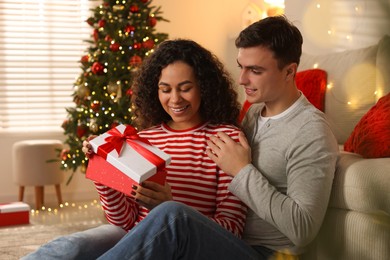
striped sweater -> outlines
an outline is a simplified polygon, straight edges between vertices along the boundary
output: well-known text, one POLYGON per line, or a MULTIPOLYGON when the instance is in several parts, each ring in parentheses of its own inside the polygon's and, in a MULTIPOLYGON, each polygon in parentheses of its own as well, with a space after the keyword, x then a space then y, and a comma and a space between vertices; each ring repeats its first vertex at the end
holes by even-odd
MULTIPOLYGON (((241 237, 244 225, 247 208, 239 199, 229 192, 227 188, 232 178, 219 169, 213 161, 206 154, 207 141, 210 135, 214 135, 221 130, 237 141, 238 139, 238 129, 229 125, 220 125, 204 124, 187 130, 181 131, 171 129, 165 123, 139 132, 140 136, 149 140, 151 144, 171 155, 171 163, 166 167, 167 173, 167 182, 171 187, 173 200, 184 203, 194 208, 203 214, 216 222, 237 236, 241 237)), ((100 184, 95 183, 107 220, 112 224, 120 226, 126 230, 130 230, 135 225, 143 219, 148 213, 147 209, 139 205, 129 196, 100 184)))

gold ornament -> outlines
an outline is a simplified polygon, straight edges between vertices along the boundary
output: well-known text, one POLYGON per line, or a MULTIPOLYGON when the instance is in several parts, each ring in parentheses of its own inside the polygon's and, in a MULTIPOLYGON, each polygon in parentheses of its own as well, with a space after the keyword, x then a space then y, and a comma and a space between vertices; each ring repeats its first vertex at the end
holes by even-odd
POLYGON ((117 102, 122 96, 122 89, 121 85, 119 85, 116 96, 115 101, 117 102))
POLYGON ((122 5, 116 4, 118 5, 114 5, 113 7, 113 11, 115 12, 124 10, 125 7, 122 5))
POLYGON ((80 77, 78 77, 76 81, 76 85, 82 85, 83 81, 84 80, 80 77))
POLYGON ((88 87, 83 84, 81 85, 76 86, 76 89, 77 97, 82 99, 85 98, 89 97, 90 95, 90 91, 88 87))
POLYGON ((80 167, 80 171, 83 173, 87 172, 86 171, 86 165, 85 164, 81 164, 80 167))
POLYGON ((96 50, 93 54, 93 57, 97 57, 101 55, 102 53, 100 49, 96 50))
POLYGON ((120 81, 116 81, 118 82, 109 82, 108 87, 107 85, 107 89, 108 93, 112 96, 116 96, 118 93, 119 89, 121 89, 121 85, 120 81))
POLYGON ((95 122, 97 121, 92 119, 90 122, 89 128, 91 132, 96 133, 98 132, 98 128, 99 128, 98 124, 95 122))

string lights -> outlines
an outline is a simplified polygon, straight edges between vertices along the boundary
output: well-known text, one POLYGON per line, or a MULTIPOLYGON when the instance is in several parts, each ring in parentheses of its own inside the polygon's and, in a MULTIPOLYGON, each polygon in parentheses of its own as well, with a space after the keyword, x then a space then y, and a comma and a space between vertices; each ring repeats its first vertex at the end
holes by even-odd
POLYGON ((61 214, 65 211, 70 210, 68 209, 73 209, 75 214, 79 213, 83 213, 87 211, 91 208, 96 208, 101 209, 100 201, 99 203, 98 200, 94 200, 91 202, 87 203, 65 202, 61 204, 57 207, 51 208, 53 207, 47 207, 43 206, 39 209, 31 209, 30 211, 30 215, 33 220, 35 216, 36 217, 42 217, 42 215, 48 216, 49 215, 56 215, 61 214))

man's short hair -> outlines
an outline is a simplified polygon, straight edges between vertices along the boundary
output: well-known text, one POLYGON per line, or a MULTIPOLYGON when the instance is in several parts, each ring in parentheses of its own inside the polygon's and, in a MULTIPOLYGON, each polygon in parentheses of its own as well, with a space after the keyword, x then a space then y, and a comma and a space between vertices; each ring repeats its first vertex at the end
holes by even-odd
POLYGON ((274 54, 275 59, 277 59, 279 69, 281 69, 287 65, 292 63, 296 63, 299 65, 302 49, 303 38, 298 28, 291 23, 285 16, 275 16, 271 17, 268 17, 254 23, 243 30, 239 35, 235 42, 237 48, 244 48, 262 46, 270 49, 274 54))

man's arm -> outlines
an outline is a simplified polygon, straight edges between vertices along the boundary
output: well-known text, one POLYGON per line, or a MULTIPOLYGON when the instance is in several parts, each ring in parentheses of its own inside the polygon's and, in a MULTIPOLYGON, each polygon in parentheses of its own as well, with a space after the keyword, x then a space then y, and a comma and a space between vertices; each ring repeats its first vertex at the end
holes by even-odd
POLYGON ((246 141, 241 139, 240 146, 236 146, 227 141, 226 137, 209 145, 211 150, 214 149, 211 158, 216 161, 219 166, 230 174, 235 176, 228 189, 238 197, 260 217, 276 227, 296 245, 303 246, 311 242, 318 232, 327 208, 337 157, 337 145, 330 130, 321 126, 309 124, 300 129, 299 135, 294 139, 293 148, 286 154, 287 164, 286 168, 287 182, 287 192, 282 192, 272 185, 256 167, 249 163, 242 167, 247 157, 242 155, 248 150, 246 141), (241 165, 237 174, 235 164, 241 165), (323 129, 314 135, 313 130, 323 129))

